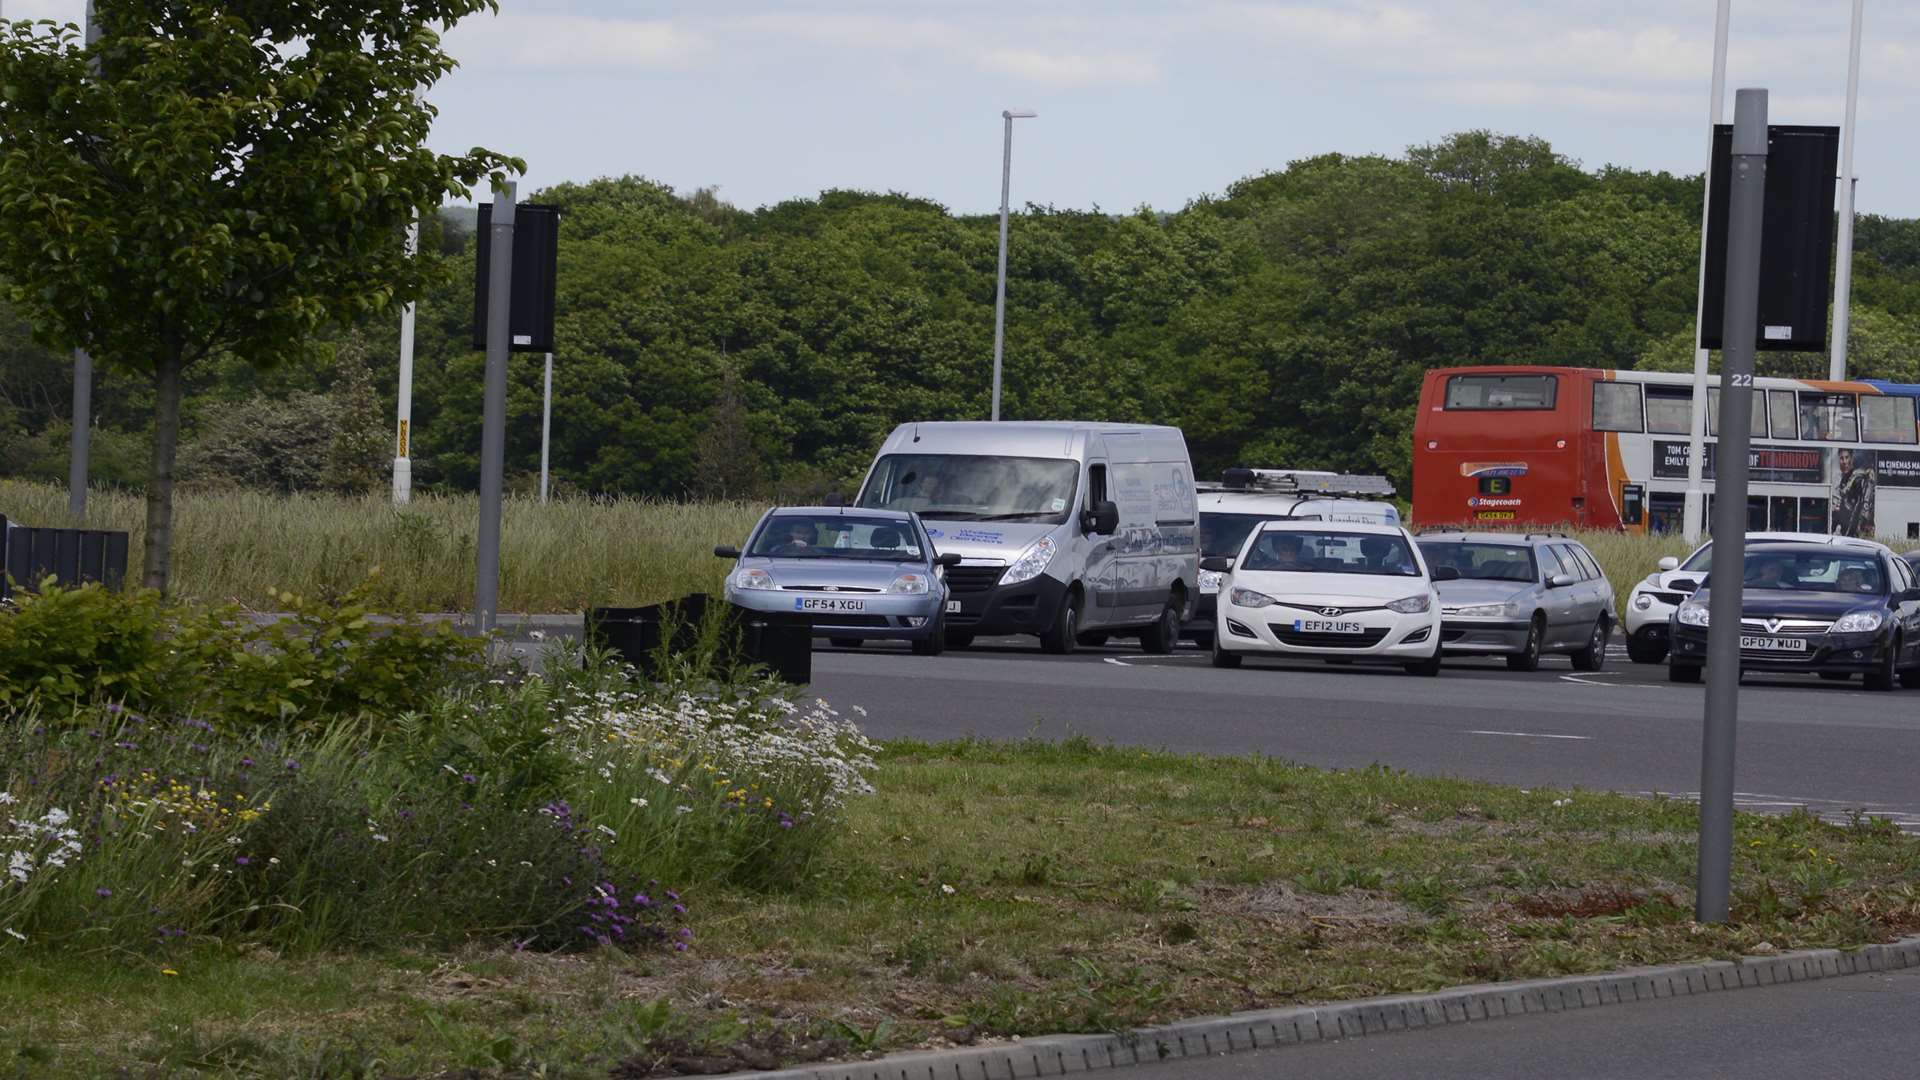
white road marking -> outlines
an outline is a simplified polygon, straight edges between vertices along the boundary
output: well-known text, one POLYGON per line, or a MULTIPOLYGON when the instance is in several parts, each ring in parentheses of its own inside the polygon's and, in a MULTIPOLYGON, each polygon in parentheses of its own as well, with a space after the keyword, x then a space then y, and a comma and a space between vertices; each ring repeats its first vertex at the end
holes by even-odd
POLYGON ((1536 733, 1487 730, 1470 730, 1465 733, 1480 735, 1521 737, 1587 741, 1592 739, 1588 736, 1536 733))
MULTIPOLYGON (((1611 684, 1591 681, 1586 677, 1570 675, 1559 675, 1560 680, 1582 685, 1588 685, 1622 689, 1621 684, 1611 684)), ((1657 689, 1657 687, 1646 684, 1627 684, 1624 688, 1635 689, 1657 689)), ((1618 672, 1595 672, 1587 674, 1595 676, 1604 676, 1622 674, 1618 672)))
POLYGON ((1129 667, 1133 665, 1119 659, 1111 657, 1105 657, 1104 662, 1118 666, 1125 667, 1129 667))

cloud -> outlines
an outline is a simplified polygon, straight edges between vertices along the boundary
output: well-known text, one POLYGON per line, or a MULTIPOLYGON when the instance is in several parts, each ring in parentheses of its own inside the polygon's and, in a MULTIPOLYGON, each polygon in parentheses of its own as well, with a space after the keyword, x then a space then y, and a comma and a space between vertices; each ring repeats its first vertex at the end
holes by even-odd
POLYGON ((1044 86, 1059 88, 1082 88, 1092 86, 1139 86, 1157 84, 1161 75, 1158 63, 1152 55, 1140 52, 1052 52, 1028 49, 996 49, 980 54, 976 60, 980 67, 1044 86))
POLYGON ((670 68, 688 65, 705 51, 705 38, 672 21, 629 20, 557 15, 510 15, 476 17, 459 24, 447 36, 446 49, 468 69, 508 69, 545 71, 616 70, 635 68, 670 68))

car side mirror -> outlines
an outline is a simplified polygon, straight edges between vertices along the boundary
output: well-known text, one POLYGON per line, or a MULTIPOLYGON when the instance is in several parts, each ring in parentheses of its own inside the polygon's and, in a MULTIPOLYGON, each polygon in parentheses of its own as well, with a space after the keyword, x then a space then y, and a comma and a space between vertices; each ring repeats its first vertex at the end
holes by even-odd
POLYGON ((713 548, 713 553, 716 557, 728 559, 738 559, 741 553, 738 548, 731 545, 719 545, 713 548))
POLYGON ((1902 602, 1920 601, 1920 588, 1916 588, 1906 590, 1899 594, 1897 599, 1902 602))
POLYGON ((1664 572, 1678 569, 1680 564, 1676 556, 1667 556, 1659 559, 1657 563, 1658 569, 1664 572))
POLYGON ((1117 531, 1119 520, 1117 505, 1110 500, 1102 500, 1094 505, 1082 515, 1082 528, 1087 534, 1112 535, 1117 531))
POLYGON ((963 557, 960 553, 951 552, 939 554, 935 559, 935 563, 940 566, 949 568, 957 566, 961 563, 963 557))
POLYGON ((1459 580, 1462 574, 1456 566, 1443 566, 1432 569, 1432 581, 1437 582, 1459 580))
POLYGON ((1576 579, 1572 575, 1563 573, 1552 575, 1548 582, 1549 586, 1557 588, 1570 586, 1576 583, 1576 579))
POLYGON ((1201 559, 1199 563, 1199 568, 1206 571, 1220 573, 1232 572, 1234 560, 1228 557, 1214 556, 1201 559))

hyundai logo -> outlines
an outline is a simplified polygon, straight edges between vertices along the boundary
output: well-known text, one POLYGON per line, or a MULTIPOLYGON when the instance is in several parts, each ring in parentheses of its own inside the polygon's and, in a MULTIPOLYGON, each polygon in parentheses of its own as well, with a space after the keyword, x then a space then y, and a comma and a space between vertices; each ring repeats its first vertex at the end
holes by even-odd
POLYGON ((1323 607, 1320 612, 1323 616, 1334 617, 1341 615, 1343 609, 1336 607, 1323 607))

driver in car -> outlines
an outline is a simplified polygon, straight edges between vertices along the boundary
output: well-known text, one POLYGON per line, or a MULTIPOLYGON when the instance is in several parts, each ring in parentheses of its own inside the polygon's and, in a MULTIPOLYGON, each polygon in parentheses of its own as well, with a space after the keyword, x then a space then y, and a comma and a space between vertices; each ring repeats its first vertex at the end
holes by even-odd
POLYGON ((1866 592, 1873 591, 1868 584, 1864 573, 1860 567, 1849 566, 1838 572, 1836 584, 1839 592, 1866 592))
POLYGON ((1264 538, 1262 544, 1267 554, 1267 564, 1259 569, 1278 571, 1308 571, 1314 569, 1301 555, 1302 542, 1299 536, 1287 533, 1276 533, 1264 538))
POLYGON ((806 555, 812 553, 818 534, 814 525, 807 521, 796 521, 787 525, 788 534, 787 539, 773 548, 768 554, 779 556, 786 555, 806 555))

